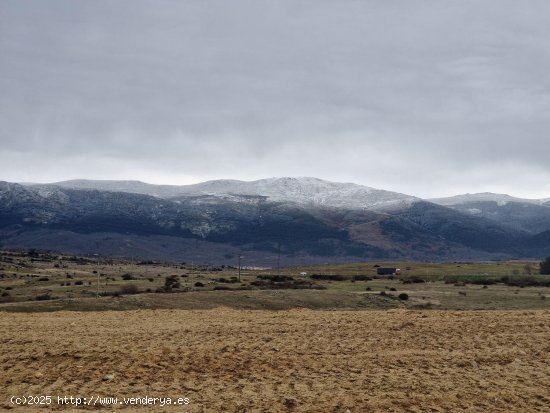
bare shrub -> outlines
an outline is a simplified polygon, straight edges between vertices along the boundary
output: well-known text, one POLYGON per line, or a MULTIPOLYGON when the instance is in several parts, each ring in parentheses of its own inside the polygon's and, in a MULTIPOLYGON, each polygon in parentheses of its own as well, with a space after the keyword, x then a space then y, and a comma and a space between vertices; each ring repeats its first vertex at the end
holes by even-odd
POLYGON ((120 287, 119 292, 121 294, 138 294, 139 292, 139 288, 134 284, 127 284, 120 287))

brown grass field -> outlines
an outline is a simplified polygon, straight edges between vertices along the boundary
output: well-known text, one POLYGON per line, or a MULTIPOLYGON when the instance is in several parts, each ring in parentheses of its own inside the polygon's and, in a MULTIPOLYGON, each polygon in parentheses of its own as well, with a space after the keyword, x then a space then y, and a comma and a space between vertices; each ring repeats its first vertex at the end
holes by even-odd
POLYGON ((27 411, 120 411, 216 412, 550 412, 550 310, 478 311, 454 311, 393 309, 384 311, 317 311, 301 309, 279 311, 216 309, 208 310, 142 310, 132 311, 16 313, 0 312, 0 410, 27 411), (106 397, 187 397, 190 404, 183 406, 129 406, 124 404, 87 406, 57 405, 57 396, 106 397), (10 396, 54 396, 50 406, 16 406, 10 403, 10 396))

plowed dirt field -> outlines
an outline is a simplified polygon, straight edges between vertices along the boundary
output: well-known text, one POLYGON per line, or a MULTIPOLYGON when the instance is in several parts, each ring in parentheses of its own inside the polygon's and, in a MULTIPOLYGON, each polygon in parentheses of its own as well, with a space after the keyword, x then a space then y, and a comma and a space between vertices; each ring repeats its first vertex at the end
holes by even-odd
POLYGON ((387 311, 250 311, 219 308, 212 310, 146 310, 119 312, 0 313, 0 410, 25 411, 155 411, 178 412, 483 412, 550 412, 550 311, 484 311, 472 312, 391 310, 387 311), (124 398, 188 398, 188 405, 130 405, 124 398), (52 396, 51 401, 34 399, 44 405, 15 405, 11 396, 52 396), (58 397, 86 398, 87 405, 59 404, 58 397))

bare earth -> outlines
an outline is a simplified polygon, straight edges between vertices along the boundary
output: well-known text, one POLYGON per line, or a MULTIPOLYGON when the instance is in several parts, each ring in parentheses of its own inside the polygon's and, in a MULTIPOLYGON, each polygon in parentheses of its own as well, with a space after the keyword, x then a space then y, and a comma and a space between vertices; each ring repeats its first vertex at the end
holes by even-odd
POLYGON ((218 308, 213 310, 144 310, 121 312, 0 313, 0 410, 25 411, 81 411, 254 412, 533 412, 550 412, 550 310, 469 312, 391 310, 387 311, 249 311, 218 308), (79 408, 57 404, 57 396, 111 397, 189 397, 188 406, 130 406, 122 404, 79 408), (44 407, 14 406, 9 402, 12 395, 54 395, 53 403, 44 407))

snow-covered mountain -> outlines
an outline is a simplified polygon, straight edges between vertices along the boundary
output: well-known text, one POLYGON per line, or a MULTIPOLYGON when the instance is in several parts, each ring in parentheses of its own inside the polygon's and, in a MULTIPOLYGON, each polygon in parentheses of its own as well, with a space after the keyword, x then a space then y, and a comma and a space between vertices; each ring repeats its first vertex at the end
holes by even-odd
POLYGON ((248 182, 232 180, 213 181, 182 187, 182 195, 236 195, 265 196, 269 201, 280 202, 291 202, 296 204, 336 208, 380 210, 405 206, 421 199, 415 197, 399 193, 377 189, 351 183, 337 183, 310 177, 285 177, 283 178, 271 178, 248 182))
POLYGON ((233 195, 262 196, 272 202, 288 202, 300 205, 307 205, 324 207, 380 211, 405 207, 421 199, 409 195, 373 188, 352 183, 337 183, 310 177, 285 177, 264 179, 253 181, 225 180, 214 180, 192 185, 154 185, 136 181, 73 180, 47 184, 27 184, 34 188, 55 186, 72 189, 93 189, 106 191, 136 193, 154 196, 162 198, 172 198, 207 195, 222 196, 233 195))
POLYGON ((448 197, 427 199, 428 201, 445 206, 449 206, 474 202, 495 202, 499 205, 504 205, 509 202, 527 203, 537 205, 541 205, 548 201, 548 199, 533 199, 519 198, 504 194, 500 194, 488 192, 482 192, 484 193, 464 194, 448 197))
POLYGON ((95 190, 115 192, 122 192, 131 193, 154 196, 161 198, 167 198, 180 195, 182 186, 172 185, 160 185, 150 184, 135 180, 96 180, 77 179, 45 184, 25 183, 20 184, 33 188, 53 188, 58 187, 67 189, 86 190, 95 190))
POLYGON ((174 260, 185 260, 200 253, 207 260, 219 262, 233 259, 235 251, 243 250, 258 257, 271 256, 280 248, 294 263, 313 260, 353 260, 375 258, 389 258, 431 260, 490 259, 543 256, 550 252, 550 207, 530 202, 516 202, 517 198, 486 194, 473 201, 444 206, 411 196, 349 183, 338 183, 305 177, 301 178, 273 178, 247 182, 232 180, 219 180, 184 186, 152 185, 137 181, 69 181, 52 184, 17 184, 0 182, 0 244, 5 248, 35 248, 82 253, 95 253, 102 247, 102 253, 129 256, 140 250, 143 256, 174 260))
POLYGON ((518 198, 503 194, 487 193, 478 193, 476 194, 466 194, 446 198, 430 199, 430 202, 451 208, 457 211, 475 216, 486 218, 505 226, 535 234, 544 231, 550 230, 550 203, 545 199, 528 199, 518 198))

